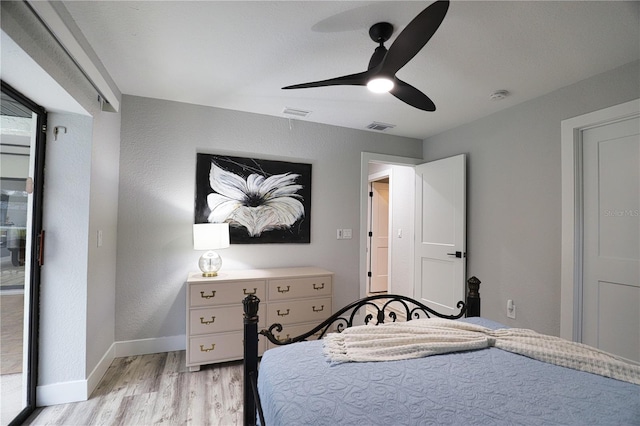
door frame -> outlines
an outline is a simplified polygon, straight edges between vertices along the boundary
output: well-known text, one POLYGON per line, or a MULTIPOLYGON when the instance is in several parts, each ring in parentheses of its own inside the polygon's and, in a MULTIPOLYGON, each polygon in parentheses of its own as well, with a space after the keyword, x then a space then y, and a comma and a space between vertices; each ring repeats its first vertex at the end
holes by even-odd
MULTIPOLYGON (((366 152, 361 152, 361 172, 360 195, 360 229, 359 233, 360 239, 359 244, 360 248, 359 259, 359 298, 366 297, 368 285, 367 272, 368 268, 367 253, 368 224, 369 174, 369 163, 378 163, 413 167, 425 161, 422 159, 396 156, 366 152)), ((390 250, 389 257, 393 256, 390 250)))
POLYGON ((28 349, 27 358, 27 371, 23 371, 27 379, 22 381, 27 384, 27 389, 22 389, 24 397, 26 395, 25 406, 9 425, 18 425, 23 423, 36 408, 36 395, 39 346, 39 305, 41 266, 39 260, 41 250, 39 237, 43 231, 43 204, 44 170, 47 116, 45 109, 2 80, 0 82, 1 90, 9 95, 37 114, 35 150, 32 150, 34 156, 33 183, 33 199, 31 209, 32 220, 31 227, 31 241, 27 243, 30 259, 27 263, 30 271, 25 271, 25 277, 29 278, 29 282, 25 282, 25 295, 29 294, 28 313, 23 317, 28 319, 28 324, 22 325, 28 329, 22 336, 27 336, 28 342, 23 342, 23 351, 28 349))
POLYGON ((583 182, 582 147, 582 132, 587 129, 635 117, 640 115, 640 98, 631 101, 561 121, 561 181, 562 203, 561 282, 560 336, 566 339, 580 342, 582 338, 583 250, 583 182))

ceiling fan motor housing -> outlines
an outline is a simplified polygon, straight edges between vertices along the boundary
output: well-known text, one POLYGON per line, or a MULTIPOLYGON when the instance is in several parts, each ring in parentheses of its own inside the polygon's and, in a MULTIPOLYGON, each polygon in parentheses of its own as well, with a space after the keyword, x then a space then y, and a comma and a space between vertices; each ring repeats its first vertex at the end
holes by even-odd
POLYGON ((369 34, 372 40, 377 43, 382 43, 386 42, 390 38, 393 33, 393 25, 389 23, 385 22, 381 22, 375 24, 371 26, 369 30, 369 34))

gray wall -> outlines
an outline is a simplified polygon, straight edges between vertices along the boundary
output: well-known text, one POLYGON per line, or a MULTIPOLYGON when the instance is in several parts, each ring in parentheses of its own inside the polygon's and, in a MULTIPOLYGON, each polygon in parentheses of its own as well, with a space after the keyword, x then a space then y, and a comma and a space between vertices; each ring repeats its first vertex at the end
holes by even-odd
POLYGON ((123 341, 185 335, 185 282, 188 272, 197 270, 197 261, 202 252, 193 251, 192 240, 196 152, 204 152, 312 163, 311 244, 234 245, 219 252, 223 259, 223 270, 313 265, 335 271, 334 307, 339 307, 359 297, 360 164, 362 151, 418 158, 422 155, 422 141, 299 121, 187 104, 130 96, 123 96, 118 223, 116 309, 116 341, 123 341), (352 240, 336 240, 337 228, 352 228, 352 240))
POLYGON ((424 160, 434 160, 462 153, 469 153, 468 186, 468 274, 481 278, 482 315, 509 325, 531 328, 543 333, 560 335, 561 172, 560 149, 562 120, 625 102, 640 97, 640 74, 639 63, 635 62, 564 88, 471 123, 429 138, 424 141, 424 160), (514 321, 506 317, 506 299, 514 299, 517 317, 514 321))

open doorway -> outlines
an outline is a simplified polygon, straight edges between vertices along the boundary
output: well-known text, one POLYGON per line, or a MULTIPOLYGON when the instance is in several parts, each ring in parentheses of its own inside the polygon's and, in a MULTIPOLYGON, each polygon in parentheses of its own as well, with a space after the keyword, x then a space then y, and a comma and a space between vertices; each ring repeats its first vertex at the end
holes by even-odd
POLYGON ((371 224, 370 203, 370 180, 383 180, 388 177, 388 257, 387 266, 388 270, 387 291, 390 293, 413 296, 413 287, 414 265, 413 257, 414 221, 414 199, 415 177, 414 166, 424 161, 418 159, 363 152, 361 158, 361 190, 360 251, 360 297, 364 297, 371 291, 369 275, 371 261, 369 232, 371 224))
POLYGON ((403 295, 454 309, 457 301, 464 299, 465 283, 465 206, 466 158, 464 154, 423 164, 423 160, 369 153, 363 153, 361 167, 361 219, 360 296, 364 298, 369 291, 369 248, 368 237, 370 219, 369 208, 370 181, 382 179, 384 171, 389 177, 388 293, 403 295), (424 279, 433 276, 446 277, 442 279, 424 279))
POLYGON ((369 269, 368 273, 369 283, 368 294, 385 293, 388 291, 389 275, 390 270, 389 243, 390 207, 389 199, 390 177, 390 171, 386 171, 374 175, 370 175, 369 190, 369 195, 370 199, 369 206, 368 258, 369 262, 369 269))

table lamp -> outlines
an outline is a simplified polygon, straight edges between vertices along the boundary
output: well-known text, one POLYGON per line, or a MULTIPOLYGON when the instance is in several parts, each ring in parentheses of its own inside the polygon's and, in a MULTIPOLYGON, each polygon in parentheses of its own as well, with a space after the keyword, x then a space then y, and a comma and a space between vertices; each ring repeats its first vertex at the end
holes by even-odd
POLYGON ((230 243, 229 236, 229 223, 207 223, 205 224, 193 224, 193 241, 195 250, 208 250, 199 258, 199 266, 204 277, 213 277, 217 275, 222 263, 222 259, 214 250, 229 247, 230 243))

